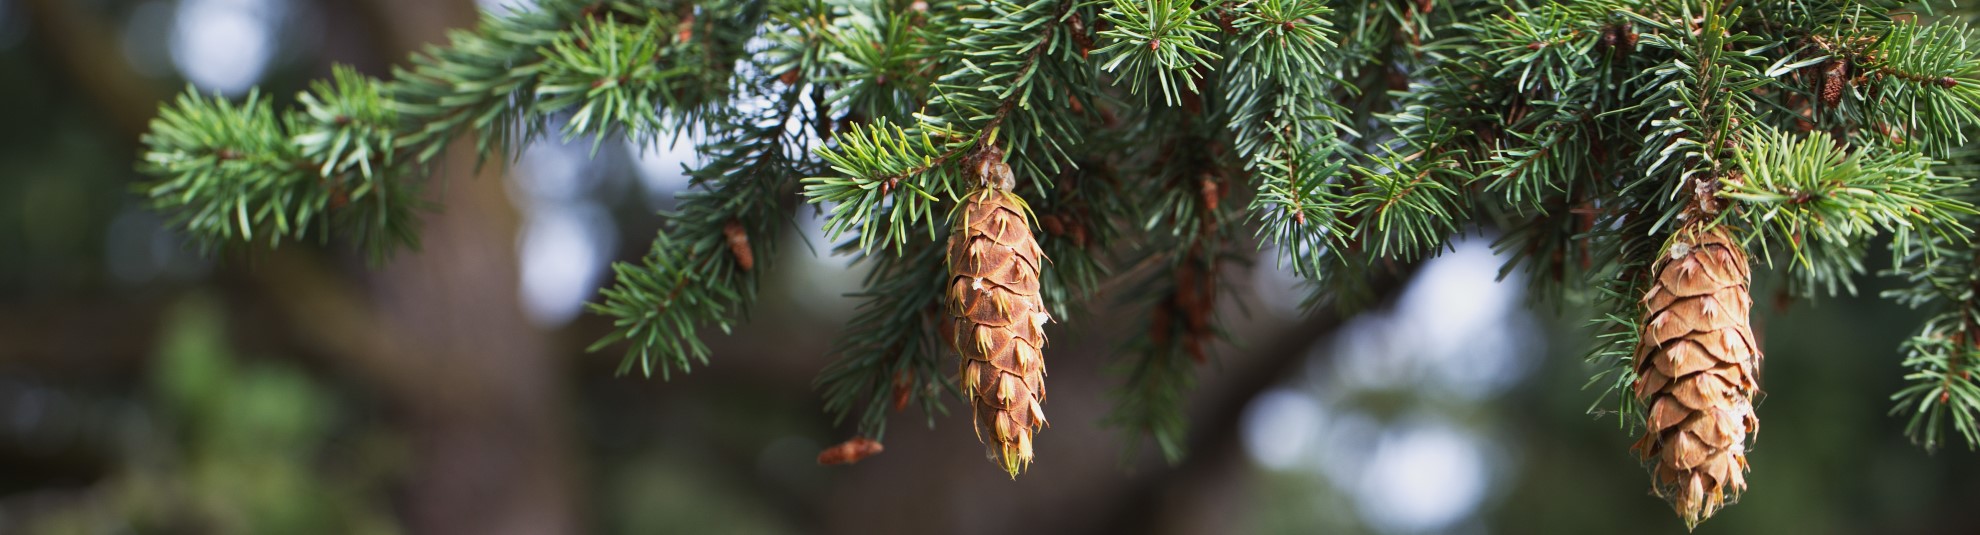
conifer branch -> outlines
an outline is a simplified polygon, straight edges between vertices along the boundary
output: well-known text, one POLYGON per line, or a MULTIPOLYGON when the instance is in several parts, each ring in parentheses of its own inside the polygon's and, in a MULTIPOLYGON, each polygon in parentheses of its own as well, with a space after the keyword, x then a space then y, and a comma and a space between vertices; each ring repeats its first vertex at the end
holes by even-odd
POLYGON ((1331 76, 1298 71, 1337 61, 1329 23, 1324 17, 1331 9, 1311 0, 1267 0, 1234 6, 1227 48, 1222 97, 1235 151, 1245 162, 1245 168, 1253 173, 1258 192, 1250 207, 1254 218, 1260 222, 1259 238, 1279 248, 1279 259, 1305 278, 1318 279, 1349 233, 1340 220, 1344 189, 1337 175, 1346 164, 1340 157, 1346 154, 1338 132, 1347 129, 1332 118, 1339 106, 1331 100, 1329 88, 1339 81, 1331 76))
POLYGON ((1082 93, 1091 102, 1091 68, 1085 65, 1077 42, 1066 28, 1075 4, 1068 0, 998 1, 958 4, 955 11, 931 13, 930 28, 968 27, 967 37, 941 45, 929 54, 947 71, 932 82, 927 113, 917 113, 910 127, 893 126, 883 118, 871 127, 837 135, 818 153, 845 177, 814 177, 806 180, 805 195, 811 203, 834 203, 827 225, 828 235, 836 240, 844 231, 859 230, 862 251, 890 241, 899 251, 913 226, 926 227, 931 238, 940 223, 930 216, 939 204, 951 202, 968 187, 955 165, 990 142, 1005 146, 1004 154, 1019 155, 1013 166, 1032 181, 1047 181, 1068 161, 1067 148, 1080 142, 1082 129, 1077 126, 1076 115, 1062 112, 1082 93), (888 228, 885 236, 874 231, 888 228))
MULTIPOLYGON (((761 110, 741 110, 714 117, 710 137, 698 150, 710 163, 690 173, 692 190, 681 195, 679 211, 669 214, 650 251, 640 263, 615 262, 613 286, 600 291, 602 302, 591 304, 591 311, 613 318, 614 332, 592 345, 592 352, 622 341, 631 343, 618 373, 627 373, 636 363, 643 375, 652 376, 656 366, 664 380, 675 368, 688 372, 694 362, 707 364, 708 350, 698 334, 699 327, 712 323, 726 333, 756 300, 761 271, 774 255, 774 238, 786 218, 781 202, 814 167, 802 158, 807 153, 799 113, 802 86, 784 85, 780 96, 761 110)), ((782 84, 765 78, 760 85, 782 84)))
MULTIPOLYGON (((592 135, 596 144, 608 131, 646 137, 658 132, 665 116, 686 120, 723 89, 735 51, 692 37, 693 22, 653 4, 629 2, 589 3, 565 0, 545 3, 540 9, 485 16, 476 30, 452 32, 448 46, 430 48, 387 82, 365 78, 346 69, 298 98, 304 109, 278 112, 258 95, 241 107, 188 94, 162 111, 146 141, 145 171, 159 178, 146 187, 158 208, 171 214, 201 242, 213 245, 263 236, 276 243, 316 230, 320 236, 346 232, 380 257, 399 245, 415 244, 413 213, 422 176, 436 155, 454 138, 473 132, 482 157, 511 154, 516 144, 539 135, 551 117, 567 113, 565 136, 592 135), (676 26, 684 29, 669 40, 652 40, 651 35, 676 26)), ((736 6, 717 3, 703 6, 706 13, 733 17, 736 6)))
MULTIPOLYGON (((1902 344, 1907 386, 1892 395, 1892 415, 1909 415, 1905 431, 1913 441, 1932 451, 1948 443, 1945 432, 1949 426, 1972 448, 1980 446, 1980 383, 1974 383, 1973 372, 1980 360, 1980 248, 1966 235, 1910 233, 1899 235, 1892 248, 1901 256, 1885 274, 1904 278, 1907 286, 1884 292, 1883 296, 1913 308, 1932 307, 1935 311, 1916 334, 1902 344)), ((1976 220, 1970 213, 1960 216, 1961 224, 1971 224, 1976 220)))
POLYGON ((1227 338, 1216 309, 1226 283, 1222 267, 1240 262, 1229 248, 1239 234, 1235 210, 1222 200, 1231 182, 1224 178, 1214 145, 1208 141, 1217 125, 1204 125, 1184 110, 1161 110, 1145 118, 1158 126, 1143 131, 1162 132, 1178 129, 1191 134, 1165 146, 1154 146, 1157 156, 1138 175, 1151 177, 1160 187, 1150 188, 1137 198, 1137 204, 1149 208, 1140 230, 1144 241, 1136 266, 1153 266, 1125 292, 1133 306, 1146 309, 1142 326, 1120 346, 1123 356, 1109 367, 1123 382, 1110 393, 1115 405, 1103 422, 1127 434, 1125 460, 1131 460, 1143 436, 1153 439, 1166 462, 1176 464, 1187 454, 1188 430, 1185 396, 1194 389, 1196 369, 1210 360, 1213 345, 1227 338), (1213 150, 1180 150, 1211 145, 1213 150))
POLYGON ((885 440, 889 410, 900 412, 911 406, 922 409, 931 428, 938 414, 948 414, 941 394, 960 395, 942 364, 947 344, 938 334, 946 277, 944 252, 939 240, 910 240, 895 254, 867 254, 853 241, 839 247, 840 252, 859 254, 871 267, 861 291, 850 296, 864 300, 831 352, 838 357, 821 372, 814 382, 825 400, 825 410, 838 424, 857 412, 857 434, 876 440, 885 440))

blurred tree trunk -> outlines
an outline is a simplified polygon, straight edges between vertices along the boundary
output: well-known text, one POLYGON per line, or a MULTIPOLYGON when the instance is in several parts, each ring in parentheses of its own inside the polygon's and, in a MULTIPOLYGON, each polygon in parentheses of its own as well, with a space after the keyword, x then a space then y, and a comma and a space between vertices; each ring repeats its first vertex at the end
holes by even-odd
MULTIPOLYGON (((577 430, 569 426, 565 371, 544 332, 526 321, 519 301, 516 238, 521 219, 506 193, 499 165, 490 165, 478 176, 472 140, 458 140, 439 164, 427 198, 442 207, 423 220, 422 250, 401 254, 373 275, 372 286, 381 321, 418 341, 419 350, 404 355, 418 362, 394 368, 414 376, 390 382, 411 388, 395 396, 407 406, 416 462, 408 487, 410 526, 422 534, 553 534, 578 532, 571 442, 577 430)), ((398 61, 422 45, 443 42, 446 30, 473 26, 476 10, 472 0, 393 1, 369 0, 366 5, 386 27, 377 29, 388 45, 380 48, 398 61)))

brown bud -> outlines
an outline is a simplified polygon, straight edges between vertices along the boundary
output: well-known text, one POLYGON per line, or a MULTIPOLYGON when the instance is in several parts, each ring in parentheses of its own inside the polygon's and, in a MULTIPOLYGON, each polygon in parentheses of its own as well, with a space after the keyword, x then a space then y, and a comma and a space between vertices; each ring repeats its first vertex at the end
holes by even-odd
POLYGON ((994 154, 985 154, 979 157, 973 170, 980 181, 984 184, 993 188, 1010 191, 1015 189, 1015 179, 1010 167, 999 158, 1001 151, 994 154))
POLYGON ((884 448, 881 443, 864 437, 856 437, 821 451, 817 458, 817 462, 821 465, 829 465, 852 464, 871 456, 883 452, 884 448))
POLYGON ((892 392, 892 407, 895 412, 899 412, 905 410, 909 402, 913 383, 907 370, 902 370, 895 375, 892 392))
POLYGON ((1086 58, 1090 53, 1092 47, 1090 38, 1085 28, 1083 19, 1079 13, 1074 12, 1068 20, 1068 26, 1075 44, 1077 46, 1082 58, 1086 58))
POLYGON ((1214 212, 1218 209, 1220 201, 1223 195, 1218 183, 1210 176, 1207 174, 1200 179, 1199 195, 1201 200, 1208 211, 1214 212))
POLYGON ((694 25, 694 19, 691 15, 677 24, 676 31, 676 41, 680 43, 684 43, 692 39, 694 32, 693 23, 694 25))
POLYGON ((743 271, 749 271, 753 269, 754 260, 752 251, 746 231, 738 221, 730 220, 724 224, 723 232, 730 250, 739 268, 743 271))
POLYGON ((1847 61, 1840 59, 1832 59, 1823 66, 1823 86, 1820 93, 1820 99, 1825 106, 1833 107, 1839 104, 1847 83, 1848 65, 1847 61))
POLYGON ((780 75, 779 80, 786 85, 796 85, 800 77, 800 72, 796 69, 790 69, 780 75))

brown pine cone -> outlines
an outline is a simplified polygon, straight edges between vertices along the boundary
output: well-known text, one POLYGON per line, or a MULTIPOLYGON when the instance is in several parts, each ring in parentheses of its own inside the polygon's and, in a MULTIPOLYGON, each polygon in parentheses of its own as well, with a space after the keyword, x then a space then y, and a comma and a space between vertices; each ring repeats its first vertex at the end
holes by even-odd
POLYGON ((1653 282, 1642 298, 1645 309, 1635 363, 1639 376, 1634 386, 1635 397, 1648 409, 1645 434, 1633 447, 1649 464, 1656 493, 1669 501, 1690 528, 1711 516, 1745 490, 1746 447, 1759 425, 1751 401, 1758 391, 1757 374, 1763 356, 1750 324, 1750 270, 1747 255, 1724 228, 1682 230, 1652 268, 1653 282))
POLYGON ((1041 405, 1044 400, 1043 324, 1051 320, 1040 295, 1039 271, 1044 257, 1027 223, 1025 203, 1009 191, 1009 168, 994 160, 985 164, 988 186, 969 194, 949 239, 948 266, 952 277, 947 297, 951 319, 951 344, 961 357, 962 388, 971 402, 978 439, 982 442, 986 428, 990 433, 991 456, 1014 477, 1031 461, 1033 435, 1047 423, 1041 405))

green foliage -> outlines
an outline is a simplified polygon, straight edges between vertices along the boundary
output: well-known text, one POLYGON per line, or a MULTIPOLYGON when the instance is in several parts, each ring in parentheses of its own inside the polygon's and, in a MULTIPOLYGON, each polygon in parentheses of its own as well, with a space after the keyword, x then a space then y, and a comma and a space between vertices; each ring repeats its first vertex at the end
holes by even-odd
MULTIPOLYGON (((1935 234, 1919 233, 1902 236, 1892 247, 1900 255, 1897 264, 1916 268, 1887 270, 1886 274, 1904 278, 1908 285, 1885 292, 1884 296, 1911 307, 1928 307, 1935 312, 1913 337, 1903 343, 1906 387, 1893 395, 1893 415, 1910 414, 1906 432, 1921 445, 1931 450, 1947 444, 1946 431, 1949 424, 1971 448, 1980 445, 1980 391, 1971 375, 1980 354, 1980 247, 1966 234, 1935 234)), ((1977 220, 1969 213, 1956 221, 1970 226, 1977 220)))
MULTIPOLYGON (((931 427, 937 415, 948 413, 940 398, 944 393, 961 396, 955 384, 946 378, 955 374, 943 359, 949 350, 947 341, 938 336, 938 322, 943 321, 943 300, 949 279, 943 242, 917 240, 899 255, 883 254, 862 258, 871 265, 862 291, 849 296, 863 300, 846 333, 832 351, 839 357, 821 372, 815 383, 826 399, 825 409, 837 423, 857 412, 859 435, 883 440, 890 406, 897 411, 912 406, 923 410, 931 427)), ((851 253, 861 249, 849 242, 839 250, 851 253)))
POLYGON ((1868 123, 1896 130, 1893 135, 1932 154, 1941 154, 1968 141, 1964 131, 1980 123, 1980 54, 1966 25, 1959 23, 1920 24, 1916 22, 1894 23, 1866 51, 1849 53, 1853 66, 1865 81, 1864 87, 1851 89, 1851 103, 1861 107, 1868 123))
POLYGON ((793 192, 800 178, 816 170, 804 159, 808 141, 790 128, 799 118, 799 88, 765 80, 758 82, 765 99, 775 98, 758 110, 740 109, 714 115, 705 123, 712 131, 697 150, 709 163, 690 172, 691 188, 680 196, 680 209, 670 214, 647 255, 639 263, 619 262, 612 266, 616 283, 600 292, 604 300, 591 306, 593 311, 613 318, 616 330, 590 347, 594 351, 625 341, 631 342, 618 373, 628 373, 636 363, 643 375, 651 377, 657 366, 664 380, 677 368, 687 372, 694 363, 707 364, 708 350, 698 334, 700 327, 713 323, 726 334, 734 318, 742 316, 756 299, 761 269, 767 269, 775 252, 774 239, 785 218, 779 201, 793 192))
POLYGON ((1891 297, 1941 311, 1904 349, 1913 384, 1897 396, 1922 443, 1941 445, 1948 424, 1972 442, 1979 398, 1967 374, 1974 350, 1972 153, 1963 131, 1980 122, 1980 54, 1959 16, 1887 2, 1758 2, 1445 0, 1369 3, 1287 0, 1229 2, 1038 0, 834 0, 558 2, 486 19, 381 81, 342 71, 283 112, 258 94, 239 104, 190 94, 164 109, 146 141, 147 195, 199 239, 212 244, 341 235, 382 252, 411 239, 422 174, 453 139, 474 136, 484 158, 503 157, 555 126, 565 138, 646 137, 698 130, 705 163, 643 260, 614 265, 615 282, 592 309, 614 320, 615 331, 593 348, 628 345, 624 369, 667 375, 710 360, 700 330, 728 327, 748 314, 793 194, 822 210, 837 251, 872 269, 857 313, 818 384, 834 417, 857 415, 859 433, 879 437, 897 399, 936 415, 948 385, 930 309, 941 300, 940 244, 961 192, 973 190, 979 158, 997 156, 1011 164, 1049 258, 1042 289, 1060 322, 1123 276, 1146 319, 1123 346, 1112 424, 1153 437, 1172 461, 1188 438, 1181 410, 1198 361, 1222 333, 1214 305, 1225 267, 1244 264, 1251 244, 1312 283, 1314 304, 1366 301, 1367 278, 1437 253, 1454 234, 1476 228, 1498 235, 1507 270, 1526 270, 1535 297, 1597 317, 1596 378, 1619 402, 1596 407, 1630 425, 1641 413, 1628 392, 1646 267, 1681 225, 1726 224, 1765 255, 1786 254, 1795 292, 1853 290, 1879 240, 1891 240, 1891 272, 1914 283, 1891 297))
POLYGON ((1214 40, 1209 34, 1217 29, 1202 17, 1215 3, 1200 3, 1171 0, 1154 0, 1146 2, 1115 0, 1102 14, 1102 19, 1113 27, 1099 32, 1099 36, 1111 42, 1097 52, 1105 59, 1101 69, 1118 74, 1115 82, 1128 81, 1132 92, 1141 93, 1143 83, 1151 77, 1162 92, 1164 103, 1179 105, 1182 92, 1197 93, 1197 76, 1192 70, 1210 68, 1213 61, 1222 57, 1205 47, 1214 40))
POLYGON ((1799 244, 1808 243, 1831 247, 1845 247, 1883 231, 1915 231, 1943 236, 1968 232, 1954 217, 1975 212, 1970 204, 1953 197, 1971 186, 1971 180, 1937 175, 1932 159, 1916 152, 1893 152, 1872 146, 1849 153, 1825 133, 1814 132, 1800 139, 1786 133, 1752 129, 1740 141, 1744 149, 1734 155, 1734 164, 1743 174, 1723 179, 1720 196, 1740 201, 1749 208, 1738 215, 1751 227, 1768 229, 1757 237, 1783 241, 1795 250, 1796 260, 1804 267, 1814 266, 1814 257, 1803 253, 1799 244))
POLYGON ((859 250, 871 250, 877 239, 884 239, 899 251, 917 225, 923 227, 931 240, 942 225, 934 216, 937 203, 943 201, 954 202, 962 180, 954 163, 963 153, 959 150, 947 150, 925 132, 915 135, 881 118, 871 127, 853 126, 852 130, 833 139, 836 150, 820 152, 826 163, 846 177, 816 177, 807 179, 803 190, 812 203, 833 203, 826 226, 827 237, 835 239, 848 230, 857 231, 859 250))

